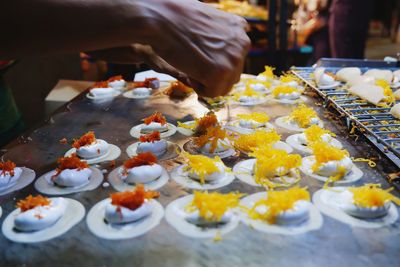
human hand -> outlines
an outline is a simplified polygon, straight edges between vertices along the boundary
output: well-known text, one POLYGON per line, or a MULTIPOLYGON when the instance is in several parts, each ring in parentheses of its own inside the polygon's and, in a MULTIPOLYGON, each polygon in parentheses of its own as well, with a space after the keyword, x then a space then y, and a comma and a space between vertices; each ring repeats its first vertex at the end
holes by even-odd
POLYGON ((243 18, 220 11, 196 0, 145 0, 140 4, 145 6, 149 14, 147 18, 153 26, 154 36, 149 40, 149 44, 160 57, 180 73, 187 77, 187 84, 195 89, 199 94, 212 97, 226 94, 239 79, 243 69, 244 61, 250 42, 245 32, 246 23, 243 18))

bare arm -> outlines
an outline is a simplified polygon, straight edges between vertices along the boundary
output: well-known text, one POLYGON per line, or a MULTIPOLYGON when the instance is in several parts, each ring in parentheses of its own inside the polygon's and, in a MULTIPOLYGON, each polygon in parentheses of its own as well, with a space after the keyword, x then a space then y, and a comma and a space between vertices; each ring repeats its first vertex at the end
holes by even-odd
POLYGON ((19 58, 35 54, 44 54, 58 52, 72 52, 94 50, 127 45, 133 43, 148 42, 151 32, 150 22, 147 18, 147 11, 141 5, 139 0, 132 4, 128 1, 112 0, 65 0, 61 1, 53 0, 15 0, 13 1, 0 1, 0 8, 1 12, 0 21, 2 40, 0 44, 0 58, 7 59, 19 58))
MULTIPOLYGON (((0 1, 0 23, 2 40, 0 44, 0 59, 15 59, 35 54, 43 54, 59 52, 71 52, 101 50, 116 53, 116 47, 122 57, 122 49, 131 48, 133 43, 137 43, 151 46, 157 56, 157 60, 161 59, 178 72, 185 74, 190 84, 207 95, 213 96, 225 94, 238 79, 242 69, 249 42, 244 30, 245 24, 243 19, 212 8, 195 0, 54 0, 15 0, 11 1, 0 1)), ((129 56, 132 60, 136 60, 135 51, 128 49, 129 56)))

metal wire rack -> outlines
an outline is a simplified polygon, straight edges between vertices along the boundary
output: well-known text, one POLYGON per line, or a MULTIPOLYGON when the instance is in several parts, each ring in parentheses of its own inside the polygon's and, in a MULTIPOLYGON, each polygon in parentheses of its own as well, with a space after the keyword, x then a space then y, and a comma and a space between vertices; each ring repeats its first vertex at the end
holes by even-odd
MULTIPOLYGON (((390 113, 390 108, 386 107, 378 107, 372 104, 368 103, 356 96, 350 94, 345 88, 344 84, 332 89, 322 89, 317 87, 312 76, 314 69, 310 67, 293 67, 292 72, 325 100, 325 105, 336 109, 339 113, 345 117, 347 127, 351 130, 356 127, 365 137, 370 142, 396 165, 400 168, 400 120, 393 117, 390 113)), ((340 68, 326 68, 326 71, 334 73, 340 68)), ((366 69, 360 68, 364 72, 366 69)))

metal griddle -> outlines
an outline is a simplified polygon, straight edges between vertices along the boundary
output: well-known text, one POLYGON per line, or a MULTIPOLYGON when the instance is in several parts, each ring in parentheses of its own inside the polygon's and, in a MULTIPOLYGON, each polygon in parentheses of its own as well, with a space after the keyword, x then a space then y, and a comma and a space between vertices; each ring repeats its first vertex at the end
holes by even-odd
MULTIPOLYGON (((0 235, 0 266, 164 266, 168 267, 187 266, 239 266, 305 266, 309 267, 364 266, 398 266, 400 251, 400 223, 381 229, 370 229, 354 228, 323 215, 324 223, 320 230, 294 236, 275 235, 258 232, 242 224, 219 242, 209 240, 191 239, 181 235, 163 220, 160 225, 145 235, 134 239, 115 241, 102 240, 90 233, 84 220, 61 237, 42 243, 26 245, 10 242, 0 235)), ((208 110, 197 101, 197 97, 193 95, 184 101, 172 101, 161 94, 147 101, 128 99, 121 96, 108 103, 92 103, 83 93, 53 114, 46 122, 14 141, 2 151, 3 159, 11 159, 21 166, 26 166, 35 170, 39 176, 55 167, 55 162, 70 146, 60 144, 59 140, 63 138, 71 140, 80 136, 90 130, 94 130, 97 137, 119 146, 123 153, 116 162, 118 167, 127 157, 125 150, 128 145, 137 141, 128 134, 131 127, 140 123, 140 120, 157 110, 165 114, 169 122, 185 121, 204 114, 208 110)), ((361 138, 357 141, 348 135, 348 129, 330 117, 324 118, 324 109, 316 98, 307 97, 307 104, 313 106, 324 121, 327 128, 337 134, 338 138, 354 157, 376 157, 378 166, 372 170, 366 163, 356 163, 364 171, 364 177, 357 185, 364 183, 382 183, 385 188, 389 186, 385 178, 388 173, 396 171, 396 167, 361 138)), ((290 105, 265 104, 255 107, 227 106, 217 111, 217 115, 221 121, 229 121, 238 113, 256 111, 265 111, 274 121, 276 117, 287 115, 294 107, 290 105)), ((88 211, 96 203, 115 191, 110 187, 100 187, 93 191, 74 194, 66 196, 80 201, 88 211)), ((16 200, 23 198, 30 194, 37 194, 31 185, 18 192, 0 197, 0 204, 3 209, 3 215, 0 222, 15 208, 16 200)), ((161 189, 160 203, 164 206, 179 197, 189 194, 190 190, 184 189, 171 181, 161 189)), ((262 188, 253 187, 245 184, 236 179, 232 184, 221 189, 220 192, 238 191, 249 194, 262 191, 262 188)), ((305 177, 300 185, 307 185, 311 193, 321 188, 323 183, 305 177)), ((167 139, 178 144, 182 147, 188 138, 178 133, 167 139)), ((175 161, 167 161, 160 163, 170 170, 179 163, 175 161)), ((111 171, 109 163, 103 163, 101 168, 111 171)), ((283 141, 289 135, 279 128, 283 141)), ((231 167, 238 160, 234 160, 227 163, 231 167)))
MULTIPOLYGON (((400 120, 393 117, 390 113, 390 107, 378 107, 365 101, 358 97, 349 93, 345 88, 343 83, 336 88, 324 89, 318 88, 311 76, 315 68, 305 67, 297 67, 292 69, 292 72, 304 81, 308 87, 318 94, 324 101, 325 106, 336 110, 344 119, 346 125, 350 131, 356 130, 359 134, 363 135, 374 147, 394 163, 400 170, 400 120)), ((325 70, 335 74, 341 68, 335 67, 330 67, 325 70)), ((361 68, 363 73, 369 68, 361 68)), ((396 69, 386 68, 385 69, 395 70, 396 69)))

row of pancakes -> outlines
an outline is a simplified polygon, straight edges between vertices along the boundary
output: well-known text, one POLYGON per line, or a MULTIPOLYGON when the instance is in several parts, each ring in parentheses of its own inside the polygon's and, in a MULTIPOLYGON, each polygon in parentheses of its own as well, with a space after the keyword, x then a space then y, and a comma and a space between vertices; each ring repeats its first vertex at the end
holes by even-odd
MULTIPOLYGON (((285 179, 298 177, 298 169, 301 164, 301 156, 272 146, 281 139, 269 122, 269 118, 264 113, 241 114, 233 126, 249 132, 230 135, 217 119, 215 115, 211 113, 192 122, 179 124, 179 128, 192 131, 194 145, 198 150, 199 155, 186 153, 180 154, 187 160, 184 170, 189 178, 197 181, 201 184, 214 182, 230 170, 226 167, 221 159, 226 151, 238 150, 256 159, 249 170, 255 182, 270 189, 280 186, 290 186, 296 183, 285 179)), ((165 153, 167 143, 160 136, 169 131, 171 126, 160 113, 156 113, 144 120, 140 128, 141 137, 135 156, 126 161, 120 169, 119 175, 126 183, 136 185, 136 190, 117 193, 112 195, 105 209, 104 218, 110 224, 130 223, 149 216, 151 208, 147 204, 152 198, 157 197, 158 193, 144 189, 140 184, 148 184, 162 176, 162 167, 157 163, 157 157, 165 153)), ((344 178, 354 167, 348 152, 333 145, 334 135, 323 128, 323 124, 314 111, 305 105, 301 105, 288 116, 281 118, 281 126, 299 130, 296 140, 303 146, 309 147, 314 158, 310 166, 311 172, 326 177, 328 181, 334 182, 344 178)), ((309 204, 305 204, 310 198, 306 189, 296 187, 288 190, 278 191, 268 191, 265 197, 261 198, 247 213, 250 218, 268 223, 286 224, 299 223, 309 216, 309 204)), ((109 154, 110 147, 107 142, 96 138, 93 133, 88 133, 72 143, 76 152, 59 160, 59 166, 51 177, 51 181, 55 186, 66 187, 79 187, 87 183, 93 171, 85 161, 109 154)), ((18 214, 13 217, 14 227, 20 231, 38 231, 51 226, 65 214, 67 205, 64 198, 50 199, 40 196, 31 196, 18 203, 18 214)), ((210 224, 228 223, 232 217, 228 210, 235 208, 243 194, 233 193, 229 195, 196 192, 191 203, 184 209, 188 211, 187 221, 200 227, 210 224), (225 203, 221 206, 211 201, 215 197, 219 198, 218 204, 225 203)), ((363 218, 375 218, 385 216, 389 209, 388 203, 399 201, 378 185, 367 185, 362 187, 352 187, 345 190, 347 202, 345 211, 352 216, 363 218)), ((11 162, 5 162, 0 165, 0 186, 8 187, 16 183, 23 172, 11 162)))
MULTIPOLYGON (((273 137, 277 135, 271 128, 260 130, 262 122, 267 123, 266 119, 260 114, 250 114, 246 116, 239 116, 238 125, 254 131, 253 133, 240 135, 233 143, 243 151, 256 158, 252 171, 256 181, 262 184, 273 188, 277 185, 270 181, 290 174, 297 175, 295 168, 299 166, 300 155, 290 155, 286 151, 272 148, 272 145, 280 138, 273 137), (262 146, 257 146, 260 140, 266 141, 262 146), (246 117, 249 121, 245 122, 246 117)), ((187 160, 186 170, 189 177, 202 183, 213 182, 219 179, 227 169, 217 155, 231 142, 223 132, 215 115, 212 113, 194 121, 195 143, 208 144, 204 151, 207 156, 214 153, 212 158, 201 155, 191 155, 186 152, 182 154, 187 160), (202 138, 206 137, 210 142, 203 142, 202 138)), ((156 163, 158 158, 151 151, 160 152, 159 131, 165 132, 166 119, 160 114, 156 113, 144 120, 143 133, 149 133, 141 141, 148 143, 138 155, 126 161, 119 172, 120 178, 130 184, 150 183, 162 175, 162 167, 156 163), (150 146, 153 142, 156 146, 150 146)), ((107 153, 107 143, 102 140, 97 140, 93 133, 88 133, 72 143, 77 152, 69 157, 61 158, 55 174, 50 178, 55 185, 65 187, 78 187, 87 183, 91 175, 91 168, 80 158, 89 159, 107 153)), ((315 114, 311 113, 306 131, 298 137, 301 142, 314 147, 314 152, 320 151, 319 157, 323 157, 322 161, 317 160, 313 167, 317 173, 332 177, 343 171, 342 175, 351 170, 352 162, 345 151, 329 146, 332 136, 330 132, 319 127, 315 121, 315 114), (334 157, 330 158, 325 151, 330 151, 334 157), (315 167, 318 162, 319 168, 315 167), (316 134, 319 130, 320 134, 316 134)), ((50 207, 43 209, 43 206, 51 206, 53 202, 38 196, 23 200, 30 202, 31 208, 20 208, 22 215, 15 222, 15 227, 20 230, 35 231, 50 225, 65 212, 65 201, 59 199, 54 199, 54 209, 50 207), (48 222, 41 219, 48 218, 48 222), (45 215, 49 212, 53 215, 45 215)), ((140 205, 130 210, 121 209, 120 204, 110 204, 106 210, 106 220, 110 223, 122 223, 135 221, 149 214, 147 208, 140 208, 140 205), (126 216, 120 214, 121 210, 125 210, 126 216)), ((2 173, 4 180, 17 180, 22 171, 11 162, 7 162, 2 165, 2 173)), ((382 216, 382 210, 375 207, 353 207, 358 216, 374 216, 372 211, 376 210, 375 216, 382 216)), ((307 213, 304 204, 293 202, 290 209, 281 212, 294 212, 298 209, 302 210, 302 219, 307 213)), ((268 207, 254 209, 259 213, 267 213, 268 207)), ((130 199, 137 193, 122 192, 130 199)), ((305 126, 303 119, 298 119, 298 126, 305 126)), ((216 218, 223 220, 221 216, 214 216, 214 224, 216 218)), ((190 215, 188 220, 193 221, 193 215, 190 215)), ((275 218, 266 221, 281 221, 275 218)), ((298 109, 300 110, 308 107, 302 106, 298 109)), ((199 217, 199 221, 206 218, 199 217)), ((304 201, 303 198, 296 201, 304 201)), ((302 116, 291 116, 295 118, 302 116)), ((372 187, 376 192, 376 187, 372 187)))

